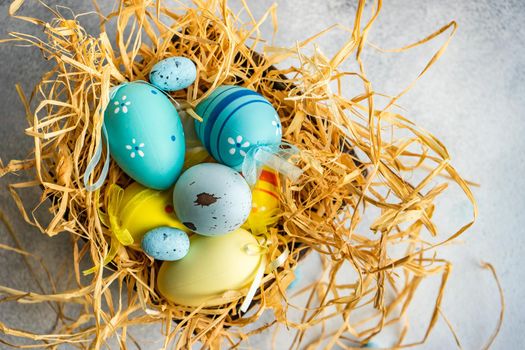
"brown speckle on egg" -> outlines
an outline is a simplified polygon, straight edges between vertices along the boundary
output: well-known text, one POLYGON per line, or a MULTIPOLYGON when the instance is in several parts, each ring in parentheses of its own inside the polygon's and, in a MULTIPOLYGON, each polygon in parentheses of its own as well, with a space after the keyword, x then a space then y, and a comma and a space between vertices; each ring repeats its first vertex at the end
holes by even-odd
POLYGON ((209 206, 217 202, 217 200, 221 198, 222 197, 217 197, 213 194, 205 193, 207 192, 202 192, 196 196, 196 200, 194 202, 196 206, 199 205, 203 207, 205 206, 209 206))

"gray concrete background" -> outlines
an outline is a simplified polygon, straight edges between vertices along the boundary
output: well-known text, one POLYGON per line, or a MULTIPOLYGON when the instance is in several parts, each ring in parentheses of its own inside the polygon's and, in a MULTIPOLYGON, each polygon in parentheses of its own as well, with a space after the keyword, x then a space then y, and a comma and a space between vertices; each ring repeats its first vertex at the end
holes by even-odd
MULTIPOLYGON (((525 182, 524 138, 525 38, 523 25, 525 18, 525 4, 519 0, 490 1, 486 0, 393 0, 385 2, 382 13, 369 37, 371 41, 387 48, 396 47, 413 41, 454 19, 459 23, 458 33, 443 58, 400 102, 407 111, 406 115, 437 136, 447 145, 455 165, 465 177, 483 185, 473 190, 480 206, 479 220, 460 242, 445 249, 443 255, 456 264, 442 310, 453 324, 465 349, 480 349, 495 327, 498 310, 498 298, 494 282, 489 273, 479 267, 482 260, 493 263, 498 272, 505 291, 507 306, 503 327, 493 349, 523 349, 525 321, 523 305, 525 272, 521 264, 525 220, 523 215, 525 182)), ((30 138, 22 136, 26 125, 22 106, 16 95, 14 84, 20 82, 25 91, 29 91, 46 69, 39 52, 33 49, 0 46, 0 121, 0 157, 5 162, 12 158, 23 158, 31 146, 30 138)), ((351 27, 355 8, 354 1, 334 0, 314 2, 306 0, 279 1, 278 12, 280 31, 274 43, 284 46, 291 45, 337 22, 351 27)), ((396 93, 416 75, 439 44, 439 40, 435 43, 402 55, 382 54, 370 49, 366 55, 367 70, 376 90, 391 94, 396 93)), ((68 239, 65 234, 49 239, 22 221, 5 187, 17 177, 0 178, 0 208, 11 220, 24 248, 41 255, 54 272, 61 272, 71 257, 68 239)), ((54 320, 47 305, 16 305, 12 303, 0 303, 0 321, 11 327, 43 332, 51 330, 54 320)), ((0 256, 0 284, 23 290, 38 290, 38 286, 19 256, 1 251, 0 256)), ((415 303, 422 310, 410 313, 414 340, 423 334, 420 325, 426 325, 429 318, 424 305, 434 294, 435 280, 423 285, 415 303)), ((441 202, 440 223, 444 232, 450 232, 468 214, 464 201, 441 202)), ((451 349, 455 347, 453 338, 441 319, 429 340, 421 349, 451 349)), ((5 37, 9 31, 35 32, 33 26, 7 19, 8 0, 0 0, 0 36, 5 37)), ((154 349, 159 347, 157 328, 132 330, 136 337, 143 340, 143 348, 154 349)), ((346 40, 346 33, 338 32, 320 41, 319 46, 329 56, 346 40)), ((250 345, 257 349, 269 349, 269 335, 265 334, 252 340, 250 345)), ((59 2, 81 13, 90 7, 90 2, 70 1, 59 2)), ((21 11, 38 17, 45 12, 30 0, 21 11)), ((257 16, 269 5, 270 1, 252 1, 252 9, 257 16)), ((0 244, 15 244, 4 227, 0 227, 0 244)), ((387 348, 391 343, 390 333, 386 332, 374 340, 387 348)), ((286 344, 291 334, 283 330, 278 338, 279 349, 286 344)), ((315 269, 316 259, 306 261, 304 270, 315 269)), ((26 193, 30 198, 37 199, 39 192, 26 193)), ((270 37, 270 26, 264 28, 265 36, 270 37)), ((265 314, 261 322, 270 320, 270 315, 265 314)), ((0 337, 13 342, 13 337, 0 337)))

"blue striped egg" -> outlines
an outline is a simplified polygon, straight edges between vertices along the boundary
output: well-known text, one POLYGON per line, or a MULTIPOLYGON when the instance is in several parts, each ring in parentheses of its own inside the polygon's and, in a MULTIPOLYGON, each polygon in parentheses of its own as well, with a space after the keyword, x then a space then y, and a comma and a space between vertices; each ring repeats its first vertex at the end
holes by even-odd
POLYGON ((223 85, 214 90, 211 95, 197 105, 195 110, 197 114, 203 118, 203 122, 195 121, 196 134, 211 155, 218 161, 240 171, 245 156, 250 149, 258 145, 277 145, 281 144, 282 132, 281 123, 278 115, 271 103, 260 94, 244 87, 223 85))
POLYGON ((121 85, 116 88, 105 111, 104 118, 104 124, 107 130, 110 152, 113 159, 125 173, 138 182, 147 187, 158 190, 166 190, 174 184, 181 172, 184 160, 185 150, 184 134, 182 124, 176 109, 170 100, 159 89, 146 83, 136 82, 121 85))

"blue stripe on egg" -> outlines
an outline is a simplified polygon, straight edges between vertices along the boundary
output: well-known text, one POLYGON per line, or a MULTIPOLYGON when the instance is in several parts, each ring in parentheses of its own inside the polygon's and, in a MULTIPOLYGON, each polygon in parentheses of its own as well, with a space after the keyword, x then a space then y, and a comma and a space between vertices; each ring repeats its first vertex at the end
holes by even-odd
MULTIPOLYGON (((249 105, 245 105, 244 108, 238 109, 235 113, 231 114, 236 108, 247 102, 256 101, 265 102, 264 98, 260 95, 256 94, 243 94, 245 95, 240 95, 230 103, 220 112, 215 121, 208 139, 209 147, 215 159, 226 164, 223 152, 223 147, 216 147, 218 143, 223 145, 225 139, 220 137, 221 129, 229 130, 221 134, 223 136, 235 138, 240 134, 245 136, 245 129, 251 127, 252 125, 256 128, 258 126, 251 123, 252 119, 250 113, 246 113, 246 108, 250 108, 249 105), (238 130, 235 125, 238 125, 241 119, 243 122, 243 130, 238 130), (234 120, 234 123, 226 122, 227 118, 230 121, 234 120)), ((269 104, 268 107, 272 108, 269 104)), ((254 140, 250 140, 252 143, 254 140)))
POLYGON ((228 86, 225 88, 223 88, 222 86, 218 88, 210 95, 209 99, 211 99, 207 104, 205 109, 202 113, 206 114, 209 108, 215 101, 219 101, 219 97, 220 97, 225 93, 233 89, 235 89, 238 87, 234 86, 228 86))
POLYGON ((195 111, 204 119, 203 122, 195 121, 196 129, 196 133, 199 138, 203 140, 204 133, 204 129, 208 119, 209 113, 214 110, 218 103, 220 103, 225 94, 226 94, 231 90, 237 90, 240 88, 237 86, 222 85, 218 87, 205 99, 199 103, 196 107, 195 111))
POLYGON ((253 95, 260 96, 257 92, 251 90, 245 89, 241 89, 243 90, 238 90, 226 95, 217 105, 211 112, 205 127, 204 139, 205 141, 205 147, 210 150, 210 140, 211 132, 221 112, 226 108, 233 102, 241 97, 253 95))
MULTIPOLYGON (((196 112, 202 116, 207 115, 208 110, 216 101, 220 103, 220 97, 228 91, 237 88, 236 86, 221 86, 216 89, 213 92, 209 97, 198 106, 196 112), (204 106, 204 110, 200 111, 204 106)), ((199 122, 197 129, 196 127, 197 136, 202 137, 203 130, 206 123, 204 122, 199 122)))
POLYGON ((219 131, 218 135, 216 139, 216 148, 218 155, 219 161, 224 164, 224 161, 221 155, 221 151, 220 142, 222 133, 226 125, 230 119, 237 111, 246 106, 255 103, 259 103, 270 104, 266 101, 256 100, 252 100, 245 102, 239 106, 234 109, 226 118, 224 122, 222 124, 219 131))

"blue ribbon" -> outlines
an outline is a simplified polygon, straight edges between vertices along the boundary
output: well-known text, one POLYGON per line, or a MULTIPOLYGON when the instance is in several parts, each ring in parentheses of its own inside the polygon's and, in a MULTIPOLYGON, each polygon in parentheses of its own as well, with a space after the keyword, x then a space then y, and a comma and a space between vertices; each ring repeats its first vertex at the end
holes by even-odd
MULTIPOLYGON (((84 185, 87 191, 94 191, 100 188, 103 184, 107 176, 109 170, 110 160, 109 140, 107 130, 103 122, 101 129, 105 142, 107 154, 101 173, 97 181, 91 185, 89 183, 89 179, 91 175, 100 161, 102 153, 102 142, 98 145, 92 158, 88 164, 85 172, 83 178, 84 185)), ((120 89, 129 83, 123 83, 110 89, 108 104, 113 99, 116 94, 120 89)), ((107 105, 102 108, 102 115, 104 115, 107 105)))
MULTIPOLYGON (((110 160, 109 140, 106 128, 103 122, 101 129, 106 146, 107 154, 103 167, 102 171, 97 181, 91 185, 89 183, 89 179, 91 175, 100 161, 102 153, 102 142, 98 145, 95 151, 94 155, 88 164, 85 172, 83 178, 84 185, 87 191, 94 191, 100 188, 103 184, 107 176, 109 170, 110 160)), ((116 94, 120 89, 129 83, 123 83, 110 89, 108 104, 113 99, 116 94)), ((107 105, 102 109, 102 115, 104 115, 107 105)))
POLYGON ((300 152, 297 147, 288 143, 283 143, 279 145, 257 145, 250 148, 247 153, 242 164, 242 173, 249 185, 254 186, 259 176, 262 166, 265 165, 270 167, 289 178, 294 183, 302 173, 302 169, 288 162, 289 159, 300 152), (283 144, 287 148, 282 148, 283 144))
POLYGON ((93 157, 88 164, 85 172, 83 178, 84 185, 87 191, 94 191, 101 187, 105 180, 107 176, 109 170, 110 160, 110 156, 108 136, 106 128, 103 124, 102 126, 103 137, 105 141, 107 151, 107 155, 103 166, 102 171, 97 181, 91 185, 89 183, 89 179, 92 173, 93 173, 101 158, 102 152, 102 142, 96 147, 95 153, 93 157))

